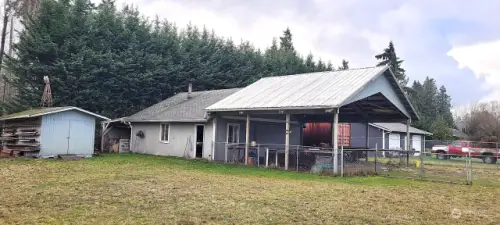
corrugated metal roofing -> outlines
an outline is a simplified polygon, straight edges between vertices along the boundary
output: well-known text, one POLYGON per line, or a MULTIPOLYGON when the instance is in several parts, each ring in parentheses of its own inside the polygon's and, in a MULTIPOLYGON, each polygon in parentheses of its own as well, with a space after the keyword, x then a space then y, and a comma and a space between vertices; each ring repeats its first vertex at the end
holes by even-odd
POLYGON ((103 116, 77 107, 71 106, 66 106, 64 107, 52 107, 42 108, 32 109, 16 113, 6 115, 0 118, 0 121, 14 119, 28 118, 33 117, 37 117, 49 114, 57 113, 70 110, 76 110, 93 116, 104 120, 109 120, 109 118, 103 116))
POLYGON ((386 66, 368 68, 303 74, 263 78, 228 97, 206 108, 207 111, 253 110, 264 109, 289 109, 312 108, 330 108, 339 106, 351 96, 356 93, 371 80, 377 77, 389 68, 386 66))
MULTIPOLYGON (((383 128, 384 128, 388 131, 395 132, 400 132, 405 133, 407 132, 406 128, 407 130, 406 124, 400 123, 373 123, 373 125, 383 128)), ((433 134, 410 126, 409 130, 411 134, 418 134, 431 135, 433 134)))

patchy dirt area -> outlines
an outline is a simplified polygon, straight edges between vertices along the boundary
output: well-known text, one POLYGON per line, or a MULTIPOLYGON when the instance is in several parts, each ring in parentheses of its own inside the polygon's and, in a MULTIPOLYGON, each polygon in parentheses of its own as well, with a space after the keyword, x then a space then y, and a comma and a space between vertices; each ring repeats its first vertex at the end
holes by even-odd
POLYGON ((128 154, 124 155, 109 155, 76 161, 48 160, 0 160, 0 224, 145 224, 347 224, 492 224, 500 220, 500 207, 494 206, 500 192, 498 187, 475 185, 470 186, 428 182, 422 182, 380 177, 332 178, 301 173, 242 167, 233 165, 224 165, 200 161, 190 161, 174 158, 128 154))

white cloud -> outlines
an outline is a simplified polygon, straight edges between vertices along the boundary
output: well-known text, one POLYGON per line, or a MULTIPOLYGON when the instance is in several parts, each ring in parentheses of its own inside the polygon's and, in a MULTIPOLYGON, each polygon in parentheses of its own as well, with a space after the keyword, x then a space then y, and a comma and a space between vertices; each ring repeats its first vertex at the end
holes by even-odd
MULTIPOLYGON (((455 59, 459 64, 459 69, 468 68, 473 71, 477 78, 484 78, 485 82, 483 87, 490 91, 490 94, 489 94, 480 100, 485 101, 496 100, 500 99, 500 63, 498 63, 498 59, 500 59, 500 40, 483 43, 467 46, 455 47, 447 53, 447 54, 455 59)), ((480 88, 478 87, 470 87, 473 88, 480 88)))
POLYGON ((436 78, 438 84, 445 84, 455 104, 462 104, 466 101, 475 100, 484 94, 484 88, 490 93, 482 99, 500 98, 500 73, 493 63, 486 60, 496 59, 493 48, 498 48, 499 43, 491 42, 485 47, 471 44, 500 38, 500 31, 495 23, 500 17, 498 10, 500 2, 481 0, 475 2, 451 0, 434 1, 425 0, 383 1, 378 2, 355 0, 337 1, 315 0, 277 0, 273 1, 259 0, 118 0, 117 5, 134 3, 144 15, 153 18, 157 15, 177 24, 181 28, 190 22, 195 25, 215 30, 217 35, 231 37, 236 42, 246 39, 261 49, 270 46, 273 37, 279 36, 286 27, 291 27, 295 47, 301 54, 305 55, 312 51, 316 59, 331 60, 335 66, 344 58, 350 61, 351 67, 362 67, 375 65, 374 56, 387 46, 389 40, 394 40, 398 54, 405 61, 403 65, 411 79, 421 80, 427 76, 436 78), (459 80, 466 80, 470 83, 476 83, 476 87, 455 84, 459 80), (461 71, 453 59, 459 62, 461 68, 470 68, 461 71), (464 93, 463 87, 470 88, 470 93, 464 93))

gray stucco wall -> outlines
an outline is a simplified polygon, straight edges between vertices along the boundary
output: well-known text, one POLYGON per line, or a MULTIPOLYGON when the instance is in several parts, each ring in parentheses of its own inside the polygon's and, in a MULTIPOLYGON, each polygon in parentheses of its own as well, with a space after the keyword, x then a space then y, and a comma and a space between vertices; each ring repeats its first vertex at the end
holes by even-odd
POLYGON ((169 143, 164 143, 160 141, 160 123, 132 123, 131 151, 133 152, 156 155, 163 155, 183 157, 186 154, 191 157, 195 157, 194 147, 195 149, 195 127, 197 124, 201 124, 205 125, 204 137, 203 158, 209 159, 211 156, 211 152, 212 134, 213 130, 211 121, 204 123, 169 123, 170 125, 169 143), (140 138, 135 134, 139 131, 144 131, 144 138, 140 138))
MULTIPOLYGON (((358 123, 351 123, 351 147, 354 148, 366 148, 366 125, 368 124, 358 123)), ((382 142, 383 144, 382 137, 382 130, 374 127, 373 126, 369 126, 369 148, 374 148, 377 146, 378 148, 382 148, 382 142)))

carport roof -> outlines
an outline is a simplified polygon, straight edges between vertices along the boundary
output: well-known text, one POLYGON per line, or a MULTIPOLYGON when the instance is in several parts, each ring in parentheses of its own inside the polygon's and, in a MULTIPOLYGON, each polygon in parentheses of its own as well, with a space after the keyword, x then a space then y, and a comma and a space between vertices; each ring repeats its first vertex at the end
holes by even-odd
MULTIPOLYGON (((375 67, 345 70, 302 74, 262 78, 256 82, 206 108, 207 112, 228 111, 246 111, 269 110, 286 110, 309 109, 326 109, 339 108, 353 102, 353 98, 363 90, 369 83, 374 81, 378 77, 385 75, 392 88, 402 104, 401 107, 409 113, 412 118, 418 119, 418 116, 405 93, 399 85, 388 66, 375 67)), ((392 103, 394 99, 389 99, 392 103)))

